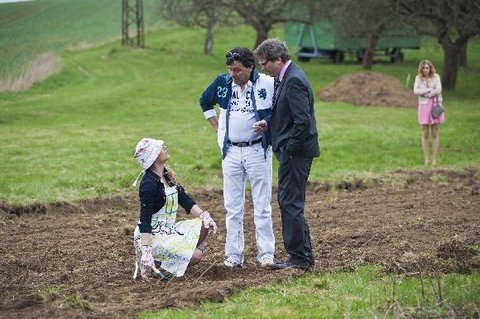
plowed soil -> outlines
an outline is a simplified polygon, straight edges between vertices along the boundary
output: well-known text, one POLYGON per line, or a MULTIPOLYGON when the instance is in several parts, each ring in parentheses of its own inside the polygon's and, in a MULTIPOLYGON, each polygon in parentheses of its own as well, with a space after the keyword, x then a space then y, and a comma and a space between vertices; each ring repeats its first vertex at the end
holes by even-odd
MULTIPOLYGON (((256 251, 251 203, 246 206, 246 266, 241 269, 230 270, 222 266, 225 232, 221 190, 190 190, 191 195, 215 217, 220 228, 218 236, 210 238, 204 261, 187 271, 184 277, 176 278, 167 284, 131 279, 134 268, 133 230, 138 217, 137 194, 132 190, 131 194, 106 200, 15 207, 0 205, 0 318, 129 318, 143 310, 198 305, 201 300, 222 300, 233 292, 248 286, 255 286, 304 274, 301 270, 263 270, 255 264, 256 251)), ((382 265, 386 271, 413 275, 426 273, 467 272, 480 270, 480 167, 457 171, 444 170, 410 171, 399 171, 377 180, 364 181, 360 180, 345 181, 337 185, 308 184, 306 215, 309 222, 316 261, 314 272, 324 272, 336 270, 351 270, 359 265, 372 264, 382 265)), ((278 259, 285 256, 281 235, 279 210, 274 200, 273 207, 278 259)))
MULTIPOLYGON (((417 107, 417 97, 413 95, 413 89, 408 89, 397 79, 382 73, 366 71, 343 75, 334 82, 328 85, 319 91, 319 97, 324 101, 340 101, 356 105, 371 106, 383 106, 406 107, 413 108, 417 107)), ((409 82, 412 83, 416 75, 413 75, 409 82)))

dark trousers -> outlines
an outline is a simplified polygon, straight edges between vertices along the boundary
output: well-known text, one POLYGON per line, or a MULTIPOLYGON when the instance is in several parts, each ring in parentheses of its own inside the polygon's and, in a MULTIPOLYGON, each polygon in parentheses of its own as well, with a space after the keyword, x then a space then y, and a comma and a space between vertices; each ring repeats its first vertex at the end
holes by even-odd
POLYGON ((314 261, 308 224, 304 216, 304 211, 306 192, 306 186, 313 158, 295 157, 291 158, 283 154, 278 154, 279 163, 278 174, 278 192, 277 197, 281 212, 282 222, 282 232, 285 248, 290 257, 289 262, 302 265, 313 265, 314 261))

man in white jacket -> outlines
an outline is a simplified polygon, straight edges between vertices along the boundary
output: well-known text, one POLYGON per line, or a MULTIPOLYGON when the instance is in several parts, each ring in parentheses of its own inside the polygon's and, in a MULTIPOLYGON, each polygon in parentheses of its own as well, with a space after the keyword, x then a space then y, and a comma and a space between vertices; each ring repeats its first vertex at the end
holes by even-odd
POLYGON ((255 69, 255 62, 253 54, 248 48, 236 47, 226 53, 226 65, 229 73, 219 75, 205 90, 200 98, 200 105, 205 117, 217 132, 218 144, 222 153, 222 162, 224 205, 227 213, 226 220, 226 226, 227 232, 225 250, 226 258, 224 262, 225 266, 233 268, 243 266, 244 260, 244 232, 243 228, 245 193, 247 177, 250 182, 254 209, 254 219, 256 230, 256 240, 258 252, 257 261, 261 266, 269 266, 274 263, 275 240, 272 227, 271 206, 272 184, 272 156, 270 144, 269 132, 258 133, 254 131, 253 124, 271 114, 272 97, 274 84, 272 77, 258 73, 255 69), (220 112, 218 120, 215 107, 218 103, 220 112))

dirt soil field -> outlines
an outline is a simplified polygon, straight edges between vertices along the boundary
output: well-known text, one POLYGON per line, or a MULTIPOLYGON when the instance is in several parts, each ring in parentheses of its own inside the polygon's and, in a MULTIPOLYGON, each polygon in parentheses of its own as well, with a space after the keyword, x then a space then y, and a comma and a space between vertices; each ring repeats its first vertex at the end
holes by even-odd
MULTIPOLYGON (((218 236, 210 238, 204 261, 188 271, 184 277, 176 278, 167 284, 131 279, 134 268, 133 230, 138 217, 136 192, 132 190, 130 195, 107 200, 20 207, 0 205, 0 318, 129 318, 144 310, 198 305, 201 300, 222 300, 233 292, 248 286, 256 286, 304 274, 299 270, 263 270, 254 263, 256 253, 251 202, 246 213, 246 265, 243 269, 230 270, 222 266, 225 232, 221 190, 195 190, 190 193, 212 213, 220 227, 218 236)), ((399 171, 374 181, 348 180, 337 185, 309 184, 306 213, 310 226, 316 262, 314 271, 319 273, 337 270, 351 270, 358 266, 372 263, 384 266, 386 271, 412 274, 480 271, 480 167, 460 171, 440 170, 412 171, 399 171), (339 190, 331 191, 332 186, 339 190)), ((274 223, 277 240, 277 257, 282 259, 285 255, 281 238, 279 207, 274 203, 274 223)))
MULTIPOLYGON (((417 97, 413 95, 413 89, 408 89, 396 78, 377 72, 365 71, 343 75, 334 82, 321 89, 318 94, 323 101, 340 101, 356 105, 369 106, 389 106, 417 108, 417 97)), ((415 75, 410 79, 410 83, 414 83, 415 75)))

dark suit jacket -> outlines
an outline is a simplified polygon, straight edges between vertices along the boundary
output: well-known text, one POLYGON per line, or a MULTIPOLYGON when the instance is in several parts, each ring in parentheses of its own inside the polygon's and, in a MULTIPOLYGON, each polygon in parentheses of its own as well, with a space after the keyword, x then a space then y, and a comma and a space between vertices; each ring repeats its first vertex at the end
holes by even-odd
POLYGON ((292 62, 291 62, 285 73, 277 93, 277 97, 273 104, 273 110, 268 124, 271 132, 271 136, 272 148, 277 158, 281 161, 283 156, 298 156, 311 158, 320 156, 320 150, 314 110, 314 98, 312 89, 308 80, 302 69, 292 62))

